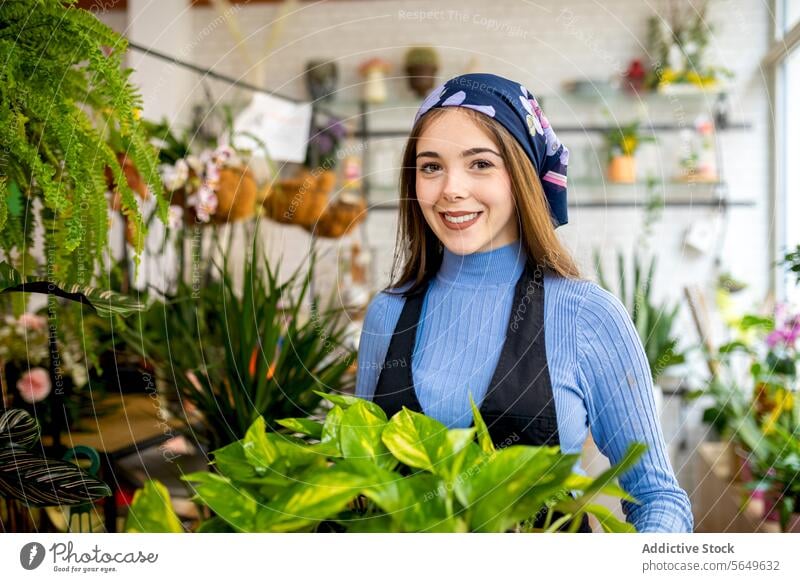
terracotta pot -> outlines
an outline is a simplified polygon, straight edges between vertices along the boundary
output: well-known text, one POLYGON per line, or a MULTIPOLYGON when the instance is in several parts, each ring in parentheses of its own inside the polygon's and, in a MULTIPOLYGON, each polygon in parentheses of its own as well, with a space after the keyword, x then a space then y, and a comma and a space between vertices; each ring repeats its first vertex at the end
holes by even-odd
POLYGON ((240 221, 252 217, 255 211, 255 206, 258 190, 254 177, 248 169, 223 168, 220 172, 217 194, 218 203, 217 210, 214 216, 214 220, 219 223, 240 221))
POLYGON ((412 65, 405 68, 408 75, 408 81, 411 88, 419 98, 425 98, 430 91, 434 86, 436 79, 436 75, 438 68, 434 65, 412 65))
POLYGON ((635 158, 632 156, 615 156, 609 163, 607 175, 610 182, 619 183, 634 183, 636 178, 636 169, 635 158))

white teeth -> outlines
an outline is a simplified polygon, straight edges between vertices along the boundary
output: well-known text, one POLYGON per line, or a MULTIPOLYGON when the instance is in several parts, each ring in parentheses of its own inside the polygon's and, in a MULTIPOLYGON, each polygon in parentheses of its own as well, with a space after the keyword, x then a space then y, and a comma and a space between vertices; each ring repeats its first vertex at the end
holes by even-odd
POLYGON ((472 220, 478 216, 478 212, 469 214, 457 217, 452 217, 446 214, 444 216, 447 221, 454 224, 458 224, 472 220))

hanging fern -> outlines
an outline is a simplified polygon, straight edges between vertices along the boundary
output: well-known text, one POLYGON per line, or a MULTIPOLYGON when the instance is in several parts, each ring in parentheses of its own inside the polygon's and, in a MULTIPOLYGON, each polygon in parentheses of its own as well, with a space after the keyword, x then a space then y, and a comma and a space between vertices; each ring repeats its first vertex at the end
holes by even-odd
MULTIPOLYGON (((128 158, 135 164, 143 180, 157 197, 160 217, 166 222, 167 206, 159 177, 157 156, 138 117, 140 98, 129 81, 130 70, 123 69, 121 59, 127 47, 126 40, 96 19, 93 15, 72 5, 75 0, 4 0, 0 5, 0 251, 20 272, 88 285, 107 248, 109 223, 105 171, 108 166, 121 195, 122 212, 139 232, 145 232, 137 201, 125 178, 117 157, 105 138, 111 129, 122 138, 128 158), (36 265, 31 256, 36 220, 44 230, 45 265, 36 265)), ((136 249, 137 265, 140 249, 136 249)))

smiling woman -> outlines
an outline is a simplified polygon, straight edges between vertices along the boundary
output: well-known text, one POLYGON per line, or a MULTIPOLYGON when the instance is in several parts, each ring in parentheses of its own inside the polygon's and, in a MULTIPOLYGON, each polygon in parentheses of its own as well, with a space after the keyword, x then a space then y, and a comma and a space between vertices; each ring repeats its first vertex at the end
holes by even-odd
POLYGON ((466 109, 441 109, 433 113, 416 144, 416 195, 426 220, 439 240, 454 252, 461 255, 486 251, 511 243, 519 237, 509 175, 502 157, 490 136, 471 117, 481 115, 466 109))
MULTIPOLYGON (((645 443, 648 449, 641 462, 622 477, 620 483, 639 503, 622 501, 627 520, 641 532, 692 531, 692 517, 688 497, 678 485, 669 462, 656 414, 649 366, 638 334, 620 301, 594 283, 581 279, 576 265, 554 231, 567 222, 566 175, 569 152, 560 142, 534 97, 521 85, 488 73, 459 76, 434 90, 423 102, 408 141, 403 160, 398 237, 392 285, 374 298, 368 309, 359 348, 356 396, 373 400, 390 416, 405 408, 431 416, 451 428, 464 428, 472 422, 470 397, 478 404, 495 447, 511 441, 534 446, 559 446, 564 453, 579 453, 591 430, 598 448, 616 464, 633 442, 645 443)), ((580 531, 591 531, 585 519, 580 531)))

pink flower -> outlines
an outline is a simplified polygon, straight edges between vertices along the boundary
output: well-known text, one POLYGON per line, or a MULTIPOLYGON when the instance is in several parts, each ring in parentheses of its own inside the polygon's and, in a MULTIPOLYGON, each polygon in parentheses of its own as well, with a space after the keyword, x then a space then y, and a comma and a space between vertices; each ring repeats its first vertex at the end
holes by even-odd
POLYGON ((49 374, 46 370, 40 367, 36 367, 25 373, 17 382, 17 388, 20 393, 21 398, 28 403, 33 403, 41 401, 48 396, 51 390, 51 382, 49 374))
POLYGON ((40 331, 46 328, 46 319, 41 316, 26 312, 20 316, 17 323, 25 329, 33 331, 40 331))
POLYGON ((194 206, 198 219, 202 222, 209 222, 211 215, 216 213, 218 202, 216 194, 212 189, 205 185, 202 185, 196 194, 191 195, 187 200, 188 205, 194 206))
POLYGON ((766 339, 766 343, 769 348, 774 348, 778 343, 782 343, 784 338, 782 330, 774 330, 767 335, 766 339))
POLYGON ((176 230, 180 228, 182 224, 183 220, 183 208, 177 205, 171 205, 168 210, 168 225, 171 230, 176 230))

